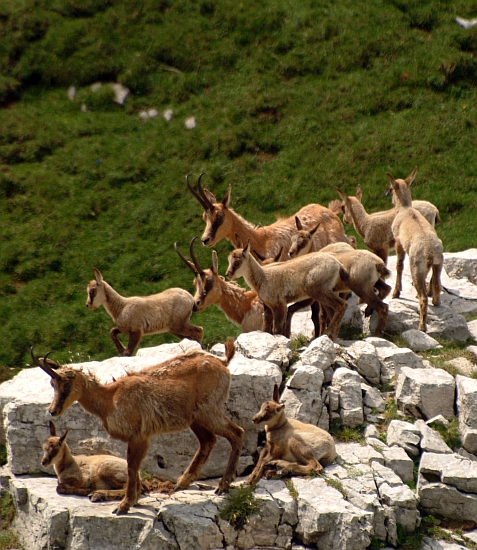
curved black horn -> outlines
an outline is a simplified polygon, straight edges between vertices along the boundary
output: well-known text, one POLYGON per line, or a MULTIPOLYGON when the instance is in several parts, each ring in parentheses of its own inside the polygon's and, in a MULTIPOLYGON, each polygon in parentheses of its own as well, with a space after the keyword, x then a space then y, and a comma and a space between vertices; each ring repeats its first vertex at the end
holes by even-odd
MULTIPOLYGON (((189 189, 194 196, 199 202, 204 209, 205 210, 212 210, 214 206, 210 202, 205 196, 205 195, 202 189, 202 194, 197 193, 193 187, 191 185, 189 181, 189 173, 187 176, 186 174, 186 179, 187 185, 189 189)), ((200 179, 203 174, 202 173, 199 177, 199 182, 200 184, 200 179)))
POLYGON ((174 245, 175 250, 179 256, 188 268, 193 272, 195 276, 199 275, 199 274, 196 268, 193 263, 188 260, 183 256, 178 247, 179 242, 175 242, 174 245))
POLYGON ((45 362, 46 359, 51 352, 51 351, 47 353, 42 362, 37 358, 35 357, 34 352, 34 346, 32 346, 31 349, 31 356, 33 361, 35 365, 39 367, 46 372, 49 376, 58 380, 62 380, 61 379, 60 375, 45 362))
POLYGON ((204 174, 205 173, 201 173, 198 178, 197 186, 201 197, 205 204, 208 205, 207 208, 209 210, 213 210, 213 205, 207 197, 201 185, 201 179, 204 174))
POLYGON ((190 243, 189 252, 190 252, 190 256, 194 264, 194 265, 198 272, 198 274, 202 276, 204 272, 203 271, 196 258, 193 249, 193 245, 194 241, 199 237, 193 237, 190 243))

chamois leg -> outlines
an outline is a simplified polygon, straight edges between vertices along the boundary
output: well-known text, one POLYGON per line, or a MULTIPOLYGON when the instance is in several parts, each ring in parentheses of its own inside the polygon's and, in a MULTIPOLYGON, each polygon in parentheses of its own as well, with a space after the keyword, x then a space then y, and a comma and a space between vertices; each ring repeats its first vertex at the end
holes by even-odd
POLYGON ((432 302, 434 306, 439 306, 441 301, 441 294, 442 290, 441 279, 441 275, 443 264, 441 263, 439 264, 434 264, 432 267, 432 276, 431 280, 432 284, 432 302))
POLYGON ((374 293, 373 289, 367 289, 363 292, 361 289, 353 288, 353 290, 356 294, 360 296, 363 301, 368 304, 366 310, 371 309, 371 313, 374 309, 378 315, 378 320, 373 336, 377 337, 381 337, 383 335, 386 324, 388 317, 388 305, 380 300, 374 293))
POLYGON ((288 442, 289 449, 297 460, 297 462, 291 462, 284 460, 274 460, 268 463, 277 468, 277 474, 281 476, 290 475, 306 475, 314 473, 318 473, 324 470, 322 466, 309 449, 294 438, 290 438, 288 442))
POLYGON ((402 287, 402 276, 404 265, 405 252, 403 247, 402 247, 400 241, 396 240, 395 246, 397 257, 396 270, 397 270, 395 286, 392 296, 392 298, 399 298, 402 287))
POLYGON ((291 332, 291 324, 293 316, 296 312, 309 306, 313 301, 309 299, 297 302, 289 306, 288 305, 288 309, 284 335, 288 338, 290 338, 291 332))
POLYGON ((85 488, 72 485, 65 483, 58 483, 56 490, 58 494, 67 494, 81 496, 87 496, 91 492, 91 488, 85 488))
POLYGON ((179 478, 176 483, 174 490, 184 489, 188 487, 191 483, 197 479, 202 467, 207 460, 215 444, 217 439, 214 433, 210 430, 201 425, 196 422, 193 422, 190 427, 196 436, 199 442, 199 448, 187 469, 179 478))
POLYGON ((374 249, 372 250, 374 254, 375 254, 384 261, 385 264, 387 264, 387 261, 389 253, 389 249, 385 248, 380 248, 382 249, 374 249))
POLYGON ((342 320, 348 306, 347 302, 330 290, 318 292, 314 295, 315 300, 320 301, 320 305, 331 309, 333 313, 326 331, 331 340, 335 340, 338 335, 342 320))
POLYGON ((311 306, 311 318, 314 326, 314 330, 313 339, 318 337, 323 334, 325 329, 326 323, 326 312, 323 311, 323 309, 318 302, 314 301, 311 306), (324 319, 323 314, 325 317, 324 319))
POLYGON ((374 285, 374 288, 378 291, 378 295, 381 300, 383 300, 388 296, 392 289, 390 285, 387 284, 384 280, 380 279, 378 279, 374 285))
POLYGON ((198 326, 193 325, 189 322, 185 322, 181 327, 175 327, 170 329, 170 333, 175 336, 181 339, 186 338, 196 341, 200 344, 202 343, 203 332, 203 328, 198 326))
POLYGON ((222 494, 228 492, 230 484, 235 479, 238 464, 243 445, 245 434, 244 430, 239 426, 232 422, 224 413, 221 418, 216 418, 214 422, 214 430, 216 434, 227 439, 231 446, 231 450, 225 472, 224 473, 215 492, 218 494, 222 494))
POLYGON ((110 337, 115 345, 120 355, 123 356, 126 348, 125 347, 121 342, 118 337, 118 336, 121 332, 118 327, 114 327, 110 332, 110 337))
POLYGON ((139 474, 139 469, 141 464, 147 453, 149 446, 149 440, 137 440, 128 442, 127 456, 128 474, 128 478, 125 495, 117 507, 112 511, 118 515, 126 514, 129 511, 130 507, 136 504, 141 492, 141 486, 139 474))
POLYGON ((132 331, 128 334, 129 336, 128 345, 123 355, 128 357, 133 356, 134 353, 142 338, 142 331, 132 331))
POLYGON ((265 332, 272 334, 273 326, 273 316, 272 312, 270 308, 264 304, 264 316, 262 328, 262 331, 265 332))
POLYGON ((265 468, 270 461, 273 457, 269 451, 268 445, 262 449, 256 465, 254 469, 250 475, 247 480, 249 484, 253 486, 257 484, 260 479, 262 478, 265 468))
POLYGON ((113 500, 117 500, 121 499, 125 497, 125 489, 103 489, 101 490, 97 490, 89 493, 88 495, 91 502, 96 502, 113 500))
POLYGON ((273 317, 273 327, 272 334, 278 334, 285 335, 285 328, 287 313, 287 307, 286 303, 280 302, 272 307, 270 307, 272 311, 273 317))
POLYGON ((411 272, 413 283, 418 295, 420 314, 420 320, 419 324, 418 329, 426 333, 427 327, 428 301, 427 291, 426 287, 425 280, 417 271, 416 266, 411 266, 411 272))

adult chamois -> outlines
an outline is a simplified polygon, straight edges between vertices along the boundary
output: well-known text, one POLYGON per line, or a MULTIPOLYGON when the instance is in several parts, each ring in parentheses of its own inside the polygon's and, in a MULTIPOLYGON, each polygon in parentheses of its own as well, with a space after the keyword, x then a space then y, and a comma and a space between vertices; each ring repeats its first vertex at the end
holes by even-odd
POLYGON ((225 437, 232 446, 226 470, 218 486, 217 493, 226 492, 235 476, 244 438, 244 430, 229 419, 225 414, 224 405, 228 399, 231 375, 227 367, 235 352, 234 339, 228 338, 225 344, 225 360, 200 350, 190 351, 156 365, 125 376, 108 384, 102 384, 92 374, 67 366, 62 366, 46 357, 41 360, 35 357, 32 349, 31 353, 34 364, 46 372, 51 378, 54 395, 48 410, 53 417, 59 416, 76 401, 88 412, 98 417, 109 436, 127 443, 127 467, 128 475, 125 496, 115 510, 118 514, 124 514, 137 503, 141 490, 138 473, 141 464, 147 452, 150 438, 156 434, 178 432, 190 427, 199 441, 199 448, 188 468, 177 481, 176 489, 187 488, 199 475, 201 468, 208 458, 218 436, 225 437))
POLYGON ((319 427, 286 417, 285 410, 285 405, 279 403, 280 396, 278 387, 275 383, 272 401, 263 402, 260 410, 253 418, 254 424, 265 425, 266 433, 266 445, 260 455, 257 463, 248 480, 251 485, 255 485, 259 481, 267 467, 274 467, 278 475, 306 475, 319 473, 334 460, 336 453, 333 438, 329 433, 319 427))
POLYGON ((102 305, 117 325, 111 330, 110 335, 120 355, 127 356, 133 355, 144 334, 155 334, 168 332, 179 338, 187 338, 202 343, 203 329, 190 323, 194 301, 191 295, 185 290, 181 288, 170 288, 160 293, 146 296, 123 297, 106 282, 98 269, 93 268, 95 279, 88 284, 86 307, 93 310, 102 305), (129 338, 127 348, 122 344, 118 337, 119 333, 126 333, 129 338))
MULTIPOLYGON (((201 186, 202 173, 198 178, 197 191, 189 184, 189 176, 186 177, 188 188, 204 209, 203 219, 207 225, 202 236, 202 243, 208 247, 212 247, 225 237, 238 249, 237 235, 243 244, 250 241, 252 250, 263 258, 275 257, 282 247, 282 253, 279 259, 283 261, 287 259, 287 251, 290 246, 290 240, 293 233, 295 224, 293 216, 281 219, 269 226, 257 227, 247 221, 230 208, 231 185, 220 203, 211 192, 201 186)), ((318 204, 310 204, 300 209, 297 214, 307 228, 320 222, 320 231, 316 233, 314 237, 317 249, 334 242, 349 242, 340 219, 334 212, 318 204)))

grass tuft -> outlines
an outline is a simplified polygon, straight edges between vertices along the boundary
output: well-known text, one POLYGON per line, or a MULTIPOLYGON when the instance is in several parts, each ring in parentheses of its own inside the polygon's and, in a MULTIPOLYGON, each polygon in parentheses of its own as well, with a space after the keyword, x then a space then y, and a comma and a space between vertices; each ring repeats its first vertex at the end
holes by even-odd
POLYGON ((218 511, 221 518, 229 522, 236 530, 240 530, 247 522, 250 516, 259 512, 259 506, 253 494, 253 487, 241 487, 231 490, 227 497, 227 503, 218 511))

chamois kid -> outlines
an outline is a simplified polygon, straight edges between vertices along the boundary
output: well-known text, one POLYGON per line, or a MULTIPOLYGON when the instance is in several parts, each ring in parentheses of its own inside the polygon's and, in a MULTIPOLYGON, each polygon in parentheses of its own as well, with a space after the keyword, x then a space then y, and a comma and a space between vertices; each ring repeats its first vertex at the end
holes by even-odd
POLYGON ((73 456, 66 441, 68 429, 61 436, 57 436, 55 425, 51 420, 49 423, 50 435, 43 443, 43 456, 41 462, 44 467, 53 466, 58 478, 57 493, 62 494, 69 494, 83 496, 89 496, 90 500, 94 502, 99 501, 120 499, 125 496, 125 489, 128 477, 127 460, 111 455, 97 455, 87 456, 81 455, 73 456))
POLYGON ((304 475, 322 472, 324 466, 330 465, 336 455, 335 446, 332 436, 327 432, 319 427, 286 417, 285 412, 285 405, 279 403, 279 390, 277 385, 275 384, 272 400, 263 403, 260 410, 253 418, 254 424, 265 425, 266 435, 266 445, 260 455, 257 463, 248 480, 251 485, 255 485, 263 475, 266 467, 274 467, 279 475, 304 475))
POLYGON ((127 443, 127 467, 128 475, 125 495, 115 512, 124 514, 137 503, 141 489, 138 473, 141 464, 148 450, 150 437, 157 434, 178 432, 190 427, 199 441, 199 448, 188 468, 177 481, 176 489, 187 488, 199 475, 201 468, 208 458, 218 436, 225 437, 232 446, 226 470, 218 486, 217 493, 226 492, 235 476, 244 437, 244 430, 229 419, 225 414, 224 405, 228 399, 231 375, 227 367, 235 352, 234 340, 230 337, 225 344, 225 359, 221 359, 201 350, 190 351, 156 365, 128 375, 104 385, 89 373, 56 363, 47 357, 39 360, 31 353, 34 364, 46 372, 51 378, 54 395, 48 410, 52 416, 59 416, 76 401, 88 412, 98 417, 109 436, 127 443))

